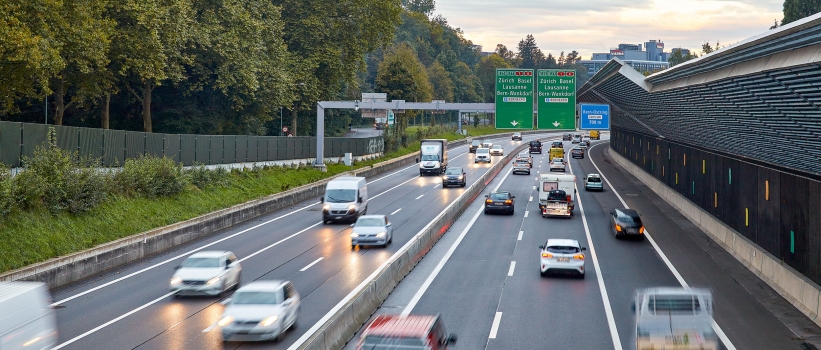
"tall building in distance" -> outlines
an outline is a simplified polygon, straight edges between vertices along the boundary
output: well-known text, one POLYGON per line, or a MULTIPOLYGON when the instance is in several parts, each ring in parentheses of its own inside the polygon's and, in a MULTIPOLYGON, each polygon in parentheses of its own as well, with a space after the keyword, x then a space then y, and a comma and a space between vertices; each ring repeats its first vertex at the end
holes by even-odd
POLYGON ((589 76, 593 75, 597 72, 610 60, 617 57, 635 69, 641 72, 649 71, 650 72, 659 71, 670 67, 668 61, 670 54, 669 52, 664 52, 664 42, 660 40, 650 40, 642 44, 620 44, 615 48, 611 48, 608 53, 593 53, 590 60, 582 60, 579 62, 587 68, 589 76))

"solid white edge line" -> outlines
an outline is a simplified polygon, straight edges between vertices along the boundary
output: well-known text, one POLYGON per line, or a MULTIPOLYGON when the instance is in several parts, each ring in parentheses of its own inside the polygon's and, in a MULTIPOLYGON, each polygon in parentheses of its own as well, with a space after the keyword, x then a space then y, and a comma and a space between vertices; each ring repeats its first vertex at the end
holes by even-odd
POLYGON ((318 263, 319 262, 324 259, 324 257, 320 257, 303 268, 298 271, 303 272, 307 270, 311 267, 318 263))
MULTIPOLYGON (((579 207, 583 225, 588 243, 590 255, 592 258, 599 288, 603 303, 613 345, 615 350, 623 350, 615 321, 611 305, 597 257, 596 253, 583 205, 580 194, 576 196, 579 207)), ((575 181, 574 183, 574 191, 579 194, 575 181)))
POLYGON ((500 323, 502 315, 502 312, 496 312, 492 325, 489 336, 489 339, 494 339, 496 338, 500 323))
POLYGON ((516 261, 511 261, 511 262, 508 274, 509 278, 511 276, 513 276, 516 264, 516 261))
POLYGON ((175 293, 173 291, 168 293, 129 312, 118 317, 82 334, 54 347, 53 350, 57 350, 73 343, 103 328, 137 312, 162 300, 175 293))
MULTIPOLYGON (((649 231, 645 228, 645 236, 654 248, 674 276, 683 287, 689 288, 689 286, 655 241, 649 234, 649 231)), ((729 339, 713 318, 712 325, 713 330, 728 350, 737 350, 729 339)), ((590 160, 598 172, 608 185, 610 189, 617 197, 623 206, 627 209, 629 209, 629 207, 614 187, 601 171, 599 167, 594 163, 592 156, 590 160)), ((609 142, 601 142, 589 148, 597 147, 595 146, 609 144, 609 142)))
POLYGON ((398 209, 389 214, 390 215, 394 215, 403 209, 401 208, 398 209))
POLYGON ((516 240, 522 240, 523 236, 523 231, 519 231, 518 239, 516 240))

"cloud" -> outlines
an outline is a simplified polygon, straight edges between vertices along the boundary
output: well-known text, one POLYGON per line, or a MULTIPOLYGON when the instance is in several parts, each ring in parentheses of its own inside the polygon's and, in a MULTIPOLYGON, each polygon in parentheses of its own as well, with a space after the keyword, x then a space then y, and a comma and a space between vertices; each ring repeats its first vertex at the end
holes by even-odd
POLYGON ((466 38, 482 46, 485 51, 492 51, 499 42, 514 51, 518 42, 528 34, 533 34, 543 52, 557 54, 561 51, 578 50, 586 59, 594 52, 605 52, 621 43, 643 43, 651 39, 664 41, 668 50, 673 47, 700 48, 703 42, 720 40, 724 46, 767 31, 773 20, 782 18, 782 2, 778 0, 755 0, 751 1, 729 0, 614 0, 560 1, 546 0, 524 1, 472 0, 438 0, 436 13, 445 16, 451 25, 462 29, 466 38))

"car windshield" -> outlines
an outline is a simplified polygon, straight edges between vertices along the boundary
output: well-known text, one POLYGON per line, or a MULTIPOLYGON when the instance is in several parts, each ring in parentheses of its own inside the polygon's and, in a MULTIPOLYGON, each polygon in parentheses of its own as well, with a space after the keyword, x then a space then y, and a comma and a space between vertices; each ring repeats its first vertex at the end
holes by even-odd
POLYGON ((279 303, 278 297, 278 293, 270 291, 242 291, 234 293, 231 299, 231 304, 247 305, 248 304, 255 305, 259 305, 263 304, 268 305, 274 305, 279 303))
POLYGON ((365 226, 363 227, 372 226, 384 226, 384 221, 380 218, 360 218, 356 221, 355 226, 365 226))
POLYGON ((471 145, 478 146, 476 145, 481 145, 482 143, 482 142, 478 140, 473 140, 475 141, 472 141, 471 145))
POLYGON ((572 254, 579 253, 580 249, 578 247, 568 246, 548 246, 546 250, 550 253, 563 254, 572 254))
POLYGON ((484 148, 477 149, 476 153, 488 153, 489 151, 489 149, 485 148, 484 148))
POLYGON ((641 226, 642 225, 641 220, 639 217, 634 217, 622 214, 623 215, 619 215, 619 220, 623 223, 637 226, 641 226))
POLYGON ((493 193, 490 195, 490 199, 497 200, 505 200, 509 199, 509 194, 507 193, 493 193))
POLYGON ((446 174, 449 175, 461 175, 462 173, 462 168, 456 167, 452 167, 454 168, 449 168, 446 170, 446 174))
POLYGON ((192 257, 185 260, 181 267, 192 268, 209 268, 220 267, 220 259, 216 258, 196 258, 192 257))
POLYGON ((325 202, 332 203, 345 203, 354 202, 356 198, 356 190, 350 189, 330 189, 325 191, 325 202))
POLYGON ((536 141, 532 142, 529 144, 532 146, 540 146, 541 144, 540 142, 536 141))
POLYGON ((422 155, 421 161, 438 161, 439 159, 439 155, 437 154, 430 154, 428 155, 422 155))
POLYGON ((700 309, 700 304, 698 299, 696 298, 685 296, 668 296, 660 297, 656 296, 649 299, 648 309, 655 311, 657 313, 661 312, 682 313, 680 312, 689 313, 701 310, 700 309))
POLYGON ((561 158, 553 158, 553 162, 556 163, 562 163, 563 161, 563 159, 561 158))
POLYGON ((500 145, 493 145, 492 148, 495 149, 500 149, 503 147, 500 145))
POLYGON ((589 177, 588 180, 588 182, 599 183, 601 182, 601 178, 597 177, 589 177))
POLYGON ((517 158, 516 163, 523 164, 529 164, 529 162, 525 159, 518 159, 517 158))
POLYGON ((369 335, 364 338, 362 350, 423 350, 427 349, 422 339, 418 338, 398 337, 388 337, 369 335))
POLYGON ((561 190, 552 190, 548 195, 548 200, 566 200, 567 195, 565 191, 561 190))

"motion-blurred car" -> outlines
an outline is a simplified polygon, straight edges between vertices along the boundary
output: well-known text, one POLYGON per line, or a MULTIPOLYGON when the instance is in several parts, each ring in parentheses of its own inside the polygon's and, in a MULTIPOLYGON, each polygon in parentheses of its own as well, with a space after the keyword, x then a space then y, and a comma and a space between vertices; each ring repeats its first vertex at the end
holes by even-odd
POLYGON ((476 149, 480 147, 482 147, 482 140, 473 140, 470 145, 469 148, 469 153, 475 153, 476 149))
POLYGON ((603 191, 603 184, 601 176, 598 174, 588 174, 585 178, 584 186, 585 190, 589 191, 594 190, 603 191))
POLYGON ((503 156, 504 154, 504 150, 502 146, 497 144, 498 145, 493 145, 490 149, 490 154, 496 156, 503 156))
POLYGON ((617 239, 628 236, 637 237, 644 240, 644 228, 639 214, 636 210, 630 209, 614 209, 610 214, 612 231, 617 239))
POLYGON ((217 324, 221 329, 223 341, 253 341, 282 340, 286 331, 296 325, 300 307, 300 296, 290 281, 255 281, 237 290, 232 297, 222 302, 225 308, 217 324))
POLYGON ((514 208, 515 204, 514 201, 515 197, 510 192, 506 191, 495 191, 485 196, 486 198, 484 208, 484 213, 487 214, 491 212, 498 212, 500 211, 508 213, 510 215, 514 215, 514 208))
POLYGON ((446 171, 443 177, 442 187, 445 188, 454 185, 454 186, 465 187, 466 185, 466 174, 463 168, 459 167, 449 167, 446 171))
POLYGON ((549 166, 549 170, 552 171, 560 171, 565 172, 566 170, 566 163, 563 158, 554 158, 550 161, 549 166))
POLYGON ((352 229, 351 234, 351 245, 353 249, 358 245, 380 245, 385 247, 392 242, 392 224, 385 215, 364 215, 357 219, 356 223, 351 225, 352 229))
POLYGON ((550 273, 569 273, 577 275, 584 279, 585 272, 584 265, 585 255, 583 252, 586 248, 580 246, 578 240, 564 239, 549 239, 545 244, 538 247, 541 249, 540 258, 541 265, 540 270, 542 276, 546 276, 550 273))
POLYGON ((170 290, 174 292, 174 296, 197 295, 221 296, 231 289, 239 287, 241 279, 241 265, 234 254, 229 251, 200 251, 190 256, 180 265, 176 267, 176 271, 170 281, 170 290))
POLYGON ((474 164, 475 163, 484 162, 491 163, 490 148, 480 147, 475 152, 474 164))
POLYGON ((583 159, 584 157, 584 150, 580 148, 575 148, 571 150, 571 154, 572 158, 576 159, 577 158, 583 159))
POLYGON ((692 288, 652 288, 638 291, 633 302, 633 308, 636 313, 636 344, 638 350, 651 349, 715 350, 719 348, 718 338, 713 328, 713 299, 710 291, 706 289, 692 288))
POLYGON ((50 307, 51 297, 47 284, 40 282, 0 282, 0 323, 0 349, 49 349, 56 345, 58 340, 57 324, 55 311, 50 307))
POLYGON ((521 141, 522 139, 522 134, 519 132, 514 132, 512 135, 512 140, 516 140, 521 141))
POLYGON ((357 344, 356 350, 447 350, 449 346, 457 341, 456 335, 447 333, 441 316, 419 315, 410 315, 406 316, 387 314, 383 314, 375 317, 364 329, 357 344))
POLYGON ((571 141, 572 139, 572 134, 568 133, 564 133, 562 137, 562 140, 565 141, 571 141))

